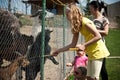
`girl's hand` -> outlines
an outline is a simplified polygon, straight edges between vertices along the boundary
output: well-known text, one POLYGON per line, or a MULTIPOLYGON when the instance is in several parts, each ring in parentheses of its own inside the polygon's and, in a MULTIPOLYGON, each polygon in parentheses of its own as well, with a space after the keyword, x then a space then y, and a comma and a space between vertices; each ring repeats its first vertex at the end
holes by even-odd
POLYGON ((72 63, 67 63, 66 66, 71 67, 72 67, 72 63))
POLYGON ((56 51, 54 52, 53 52, 51 56, 56 56, 60 53, 56 51))

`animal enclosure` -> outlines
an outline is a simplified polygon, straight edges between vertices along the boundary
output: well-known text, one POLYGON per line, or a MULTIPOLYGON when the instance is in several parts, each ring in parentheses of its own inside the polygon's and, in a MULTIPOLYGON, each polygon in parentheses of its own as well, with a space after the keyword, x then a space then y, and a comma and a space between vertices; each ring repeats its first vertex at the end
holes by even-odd
MULTIPOLYGON (((40 16, 42 15, 40 11, 40 10, 35 12, 34 14, 36 14, 34 16, 30 14, 25 15, 24 10, 25 8, 21 7, 23 8, 19 11, 23 13, 22 14, 18 11, 14 11, 14 8, 19 6, 20 5, 22 5, 17 1, 22 1, 20 0, 13 0, 14 5, 16 3, 17 5, 11 6, 11 10, 7 9, 6 5, 7 7, 8 0, 1 0, 0 3, 2 3, 2 5, 0 5, 0 70, 4 72, 3 67, 7 69, 8 68, 16 61, 17 63, 17 60, 20 56, 16 53, 20 53, 22 56, 26 56, 27 60, 30 62, 27 66, 23 66, 19 67, 21 69, 16 70, 12 76, 11 80, 40 80, 40 67, 41 59, 40 61, 41 55, 41 48, 44 46, 40 45, 44 42, 42 40, 41 29, 41 20, 40 16), (24 21, 28 22, 27 19, 29 19, 29 20, 32 25, 26 24, 22 25, 24 21)), ((74 52, 70 51, 64 54, 61 54, 56 57, 49 56, 54 50, 63 46, 69 43, 70 43, 72 35, 70 32, 69 22, 66 20, 65 16, 61 15, 56 15, 47 10, 46 11, 46 16, 50 13, 51 13, 45 20, 45 33, 44 38, 45 36, 44 56, 45 54, 44 61, 44 79, 47 80, 63 80, 66 74, 72 68, 67 68, 65 64, 67 62, 71 62, 73 59, 75 55, 74 52)), ((79 42, 83 41, 82 38, 80 38, 79 42)), ((0 79, 3 79, 3 77, 0 77, 0 79)), ((7 74, 7 70, 5 73, 7 74)))

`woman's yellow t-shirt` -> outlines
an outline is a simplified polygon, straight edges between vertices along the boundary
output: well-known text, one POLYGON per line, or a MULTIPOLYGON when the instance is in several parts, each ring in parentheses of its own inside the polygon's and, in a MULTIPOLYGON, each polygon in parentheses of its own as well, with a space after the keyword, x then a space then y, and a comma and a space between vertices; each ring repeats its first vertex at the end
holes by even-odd
MULTIPOLYGON (((87 47, 86 46, 86 50, 85 50, 90 60, 98 59, 106 57, 110 55, 110 54, 107 48, 106 47, 105 43, 101 40, 96 41, 98 42, 93 43, 87 47)), ((85 24, 90 23, 94 26, 91 27, 96 28, 93 22, 90 20, 84 17, 83 16, 82 22, 82 26, 80 30, 81 34, 84 36, 85 40, 85 42, 86 42, 93 38, 95 36, 87 29, 86 28, 85 24)))

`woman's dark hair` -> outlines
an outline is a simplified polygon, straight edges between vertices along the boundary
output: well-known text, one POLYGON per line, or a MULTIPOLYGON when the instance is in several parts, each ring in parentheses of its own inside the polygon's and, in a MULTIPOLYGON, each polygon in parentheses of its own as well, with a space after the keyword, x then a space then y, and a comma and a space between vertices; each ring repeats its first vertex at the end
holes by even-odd
POLYGON ((90 5, 94 7, 94 9, 99 9, 100 12, 102 7, 101 6, 103 3, 102 4, 97 1, 92 1, 87 4, 90 5))
POLYGON ((87 4, 89 7, 89 5, 93 6, 94 9, 97 9, 101 12, 101 9, 104 8, 105 12, 102 13, 104 16, 107 16, 107 7, 104 2, 105 1, 99 1, 101 2, 97 1, 92 1, 87 4))

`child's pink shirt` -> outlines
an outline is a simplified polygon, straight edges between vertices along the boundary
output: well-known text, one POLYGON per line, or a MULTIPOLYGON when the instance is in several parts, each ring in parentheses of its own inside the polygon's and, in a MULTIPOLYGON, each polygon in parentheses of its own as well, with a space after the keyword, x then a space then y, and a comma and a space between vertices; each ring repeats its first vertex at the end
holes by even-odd
POLYGON ((74 70, 78 67, 82 66, 86 67, 88 58, 88 57, 84 55, 82 56, 75 56, 74 61, 74 70))

